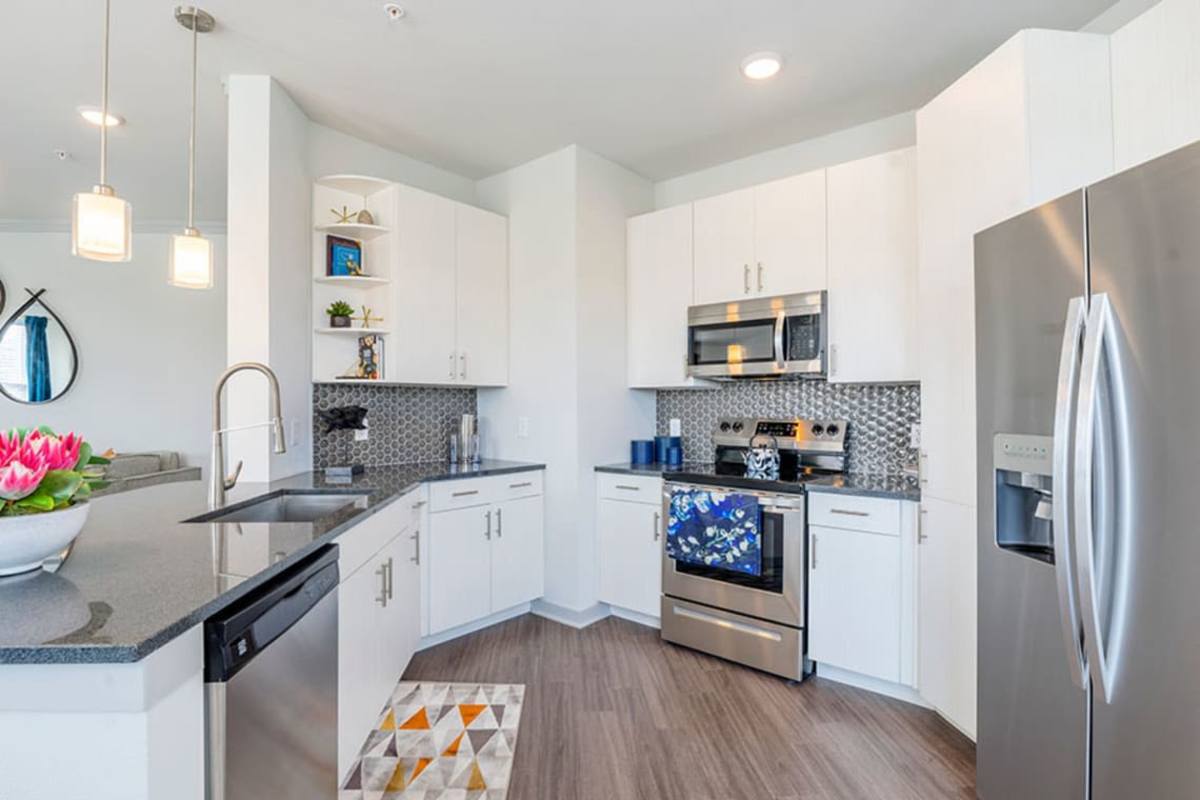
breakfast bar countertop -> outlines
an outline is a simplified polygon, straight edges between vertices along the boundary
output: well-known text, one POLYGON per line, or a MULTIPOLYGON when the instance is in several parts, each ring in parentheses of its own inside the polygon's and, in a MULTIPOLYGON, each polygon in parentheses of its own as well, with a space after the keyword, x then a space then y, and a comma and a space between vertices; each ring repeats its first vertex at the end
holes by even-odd
POLYGON ((489 460, 467 468, 440 462, 369 468, 349 481, 327 481, 323 472, 309 472, 265 484, 243 484, 230 491, 226 509, 278 491, 342 492, 363 498, 316 522, 267 522, 214 523, 184 521, 208 513, 206 483, 199 481, 172 483, 92 499, 88 520, 69 558, 55 574, 41 571, 0 579, 0 664, 93 663, 125 663, 138 661, 304 558, 383 507, 426 482, 472 478, 543 469, 544 465, 509 461, 489 460), (240 556, 236 569, 223 561, 233 547, 240 556))

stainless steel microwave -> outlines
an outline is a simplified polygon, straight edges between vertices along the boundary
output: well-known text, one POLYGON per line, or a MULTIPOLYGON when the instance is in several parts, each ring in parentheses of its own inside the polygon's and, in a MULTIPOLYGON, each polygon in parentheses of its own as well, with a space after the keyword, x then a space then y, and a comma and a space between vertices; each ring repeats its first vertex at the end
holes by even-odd
POLYGON ((753 379, 795 377, 820 378, 826 375, 827 306, 826 291, 689 307, 688 315, 688 376, 714 380, 753 379))

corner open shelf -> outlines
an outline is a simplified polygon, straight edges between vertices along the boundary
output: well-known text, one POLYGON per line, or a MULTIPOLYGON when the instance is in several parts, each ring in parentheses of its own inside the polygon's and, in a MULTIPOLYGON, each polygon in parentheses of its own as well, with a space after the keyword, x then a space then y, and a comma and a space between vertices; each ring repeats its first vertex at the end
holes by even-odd
POLYGON ((352 335, 356 336, 377 335, 386 336, 392 332, 386 329, 368 328, 353 328, 316 327, 314 333, 325 335, 352 335))
POLYGON ((369 288, 384 285, 390 283, 390 279, 371 276, 320 276, 315 279, 318 283, 337 285, 346 287, 369 288))
POLYGON ((326 223, 316 225, 315 230, 321 232, 361 241, 368 241, 382 235, 389 233, 390 229, 384 226, 372 224, 350 223, 326 223))
POLYGON ((364 197, 383 191, 392 185, 389 180, 367 176, 351 174, 336 174, 320 177, 315 180, 316 185, 337 191, 364 197))

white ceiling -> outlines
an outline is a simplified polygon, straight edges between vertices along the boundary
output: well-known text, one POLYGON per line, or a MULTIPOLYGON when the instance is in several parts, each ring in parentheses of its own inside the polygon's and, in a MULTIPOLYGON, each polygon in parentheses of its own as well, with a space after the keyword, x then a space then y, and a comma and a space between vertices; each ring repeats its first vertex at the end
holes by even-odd
MULTIPOLYGON (((204 6, 218 18, 218 31, 201 39, 200 219, 224 219, 224 111, 220 77, 238 72, 274 74, 313 120, 473 178, 486 176, 574 142, 658 180, 917 107, 1021 27, 1078 28, 1109 6, 1112 0, 863 0, 841 4, 808 0, 526 0, 406 0, 407 19, 388 23, 379 0, 211 0, 204 6), (753 86, 739 75, 742 57, 765 48, 783 53, 786 69, 771 82, 753 86)), ((95 182, 98 132, 77 118, 75 106, 98 103, 100 0, 41 0, 11 4, 0 40, 0 105, 8 113, 0 132, 0 218, 65 219, 71 194, 95 182), (65 163, 54 158, 56 147, 73 154, 65 163)), ((174 22, 172 0, 113 0, 112 107, 130 120, 110 141, 110 183, 135 203, 139 220, 178 220, 184 211, 189 34, 174 22)))

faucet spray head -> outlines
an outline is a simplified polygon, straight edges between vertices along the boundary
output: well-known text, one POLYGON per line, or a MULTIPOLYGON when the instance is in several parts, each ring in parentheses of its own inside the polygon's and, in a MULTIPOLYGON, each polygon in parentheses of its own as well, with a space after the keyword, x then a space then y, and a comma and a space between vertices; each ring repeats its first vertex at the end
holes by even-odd
POLYGON ((286 452, 286 442, 282 417, 276 416, 272 421, 272 425, 274 441, 274 453, 278 454, 282 454, 286 452))

